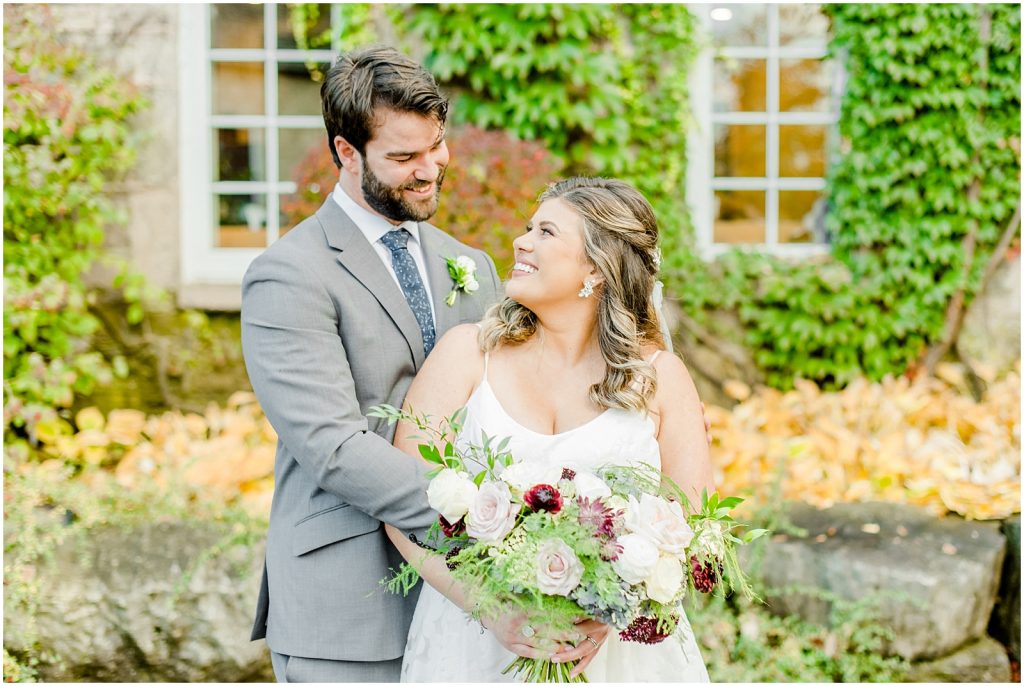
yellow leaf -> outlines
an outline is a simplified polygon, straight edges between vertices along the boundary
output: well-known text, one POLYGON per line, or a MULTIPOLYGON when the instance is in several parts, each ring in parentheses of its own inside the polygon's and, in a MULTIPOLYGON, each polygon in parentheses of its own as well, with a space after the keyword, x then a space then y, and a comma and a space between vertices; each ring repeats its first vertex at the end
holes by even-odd
POLYGON ((59 417, 53 417, 39 421, 35 426, 35 434, 37 439, 42 443, 46 445, 55 445, 61 437, 70 436, 73 431, 71 426, 64 420, 59 417))
POLYGON ((747 400, 752 394, 751 388, 743 382, 738 380, 726 380, 723 385, 723 390, 726 395, 740 402, 747 400))
POLYGON ((102 412, 97 407, 88 407, 79 411, 75 416, 75 423, 79 430, 103 430, 105 422, 102 412))

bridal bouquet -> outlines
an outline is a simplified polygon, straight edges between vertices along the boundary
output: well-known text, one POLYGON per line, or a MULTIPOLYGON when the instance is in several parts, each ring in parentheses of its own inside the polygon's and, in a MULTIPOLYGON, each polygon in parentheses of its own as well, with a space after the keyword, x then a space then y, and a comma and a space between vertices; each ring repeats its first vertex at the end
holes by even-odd
MULTIPOLYGON (((510 605, 537 617, 557 631, 570 631, 579 616, 591 616, 617 630, 622 640, 653 644, 664 640, 677 629, 684 599, 695 591, 709 593, 720 583, 753 596, 737 561, 736 547, 768 533, 759 528, 737 537, 738 525, 728 513, 742 499, 703 492, 700 511, 688 512, 690 503, 678 486, 647 464, 609 466, 592 471, 569 465, 554 466, 514 461, 507 449, 508 439, 498 442, 484 435, 482 445, 457 446, 454 439, 462 424, 462 409, 435 429, 421 418, 385 405, 373 408, 370 414, 394 422, 404 418, 427 434, 419 449, 423 458, 435 465, 427 492, 429 504, 441 514, 433 532, 453 577, 470 588, 477 603, 472 613, 476 619, 508 610, 510 605)), ((505 669, 534 682, 568 682, 573 665, 518 657, 505 669)), ((407 592, 420 578, 415 569, 406 563, 385 585, 393 592, 407 592)))

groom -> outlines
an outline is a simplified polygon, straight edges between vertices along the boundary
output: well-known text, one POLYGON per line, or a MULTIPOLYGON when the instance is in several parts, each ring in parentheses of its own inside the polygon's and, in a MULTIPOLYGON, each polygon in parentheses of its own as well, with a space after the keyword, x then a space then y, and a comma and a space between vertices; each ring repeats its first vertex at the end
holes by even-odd
POLYGON ((419 539, 437 516, 426 503, 424 465, 390 445, 394 428, 364 413, 382 402, 401 407, 410 383, 437 340, 453 325, 480 320, 486 308, 497 300, 500 284, 492 259, 425 222, 438 208, 439 194, 449 156, 444 138, 448 103, 439 93, 434 80, 420 65, 389 48, 375 47, 341 56, 329 70, 321 89, 323 114, 332 155, 339 170, 339 182, 320 209, 272 245, 251 264, 242 286, 242 345, 249 378, 264 411, 279 436, 265 566, 252 639, 266 638, 278 681, 397 681, 416 594, 406 598, 383 591, 378 582, 402 562, 380 524, 385 521, 419 539), (476 263, 477 292, 458 291, 451 307, 444 300, 454 286, 445 259, 467 256, 476 263))

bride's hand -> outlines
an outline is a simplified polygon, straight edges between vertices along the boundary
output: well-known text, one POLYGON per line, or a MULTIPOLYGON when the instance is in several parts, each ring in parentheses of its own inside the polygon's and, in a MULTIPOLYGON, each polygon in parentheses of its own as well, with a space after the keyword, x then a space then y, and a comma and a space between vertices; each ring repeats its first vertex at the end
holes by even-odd
POLYGON ((571 673, 571 677, 575 677, 582 673, 594 658, 606 639, 609 631, 609 626, 597 620, 588 618, 579 620, 576 624, 571 644, 564 645, 554 657, 555 662, 565 662, 578 661, 571 673))
POLYGON ((545 635, 546 627, 535 627, 528 622, 528 617, 521 613, 508 613, 498 617, 485 617, 481 622, 484 627, 492 632, 501 645, 510 652, 526 658, 547 660, 551 659, 557 644, 555 639, 545 635))

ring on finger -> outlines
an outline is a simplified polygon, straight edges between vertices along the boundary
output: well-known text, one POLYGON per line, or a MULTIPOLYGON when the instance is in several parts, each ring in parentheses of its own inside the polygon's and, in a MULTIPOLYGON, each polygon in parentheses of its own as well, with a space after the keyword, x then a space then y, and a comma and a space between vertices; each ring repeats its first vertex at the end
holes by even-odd
POLYGON ((529 638, 533 637, 536 633, 534 628, 528 624, 524 624, 521 629, 521 632, 524 637, 529 638))
POLYGON ((595 647, 595 649, 599 649, 600 645, 599 644, 594 638, 589 635, 585 636, 585 640, 591 642, 595 647))

